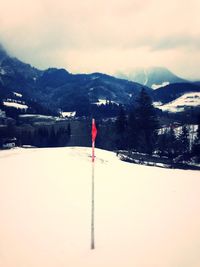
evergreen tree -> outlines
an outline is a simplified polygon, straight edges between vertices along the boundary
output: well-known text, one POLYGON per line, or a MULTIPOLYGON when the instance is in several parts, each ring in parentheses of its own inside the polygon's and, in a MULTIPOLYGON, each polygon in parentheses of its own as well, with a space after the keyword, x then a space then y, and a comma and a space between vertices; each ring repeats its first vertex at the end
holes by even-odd
POLYGON ((200 162, 200 114, 198 117, 198 122, 197 135, 194 142, 192 149, 192 154, 195 158, 196 156, 196 160, 199 164, 200 162))
POLYGON ((71 126, 69 122, 67 128, 67 134, 70 141, 71 133, 71 126))
POLYGON ((138 151, 143 152, 150 154, 152 153, 155 147, 155 141, 157 136, 158 122, 155 109, 153 106, 152 101, 148 94, 146 93, 145 89, 142 89, 138 98, 137 103, 135 108, 135 112, 131 114, 130 119, 134 121, 129 120, 130 126, 130 131, 134 136, 137 135, 136 138, 137 138, 136 145, 138 151))
POLYGON ((38 144, 39 142, 38 146, 40 147, 44 147, 48 146, 49 134, 48 129, 45 127, 40 127, 38 131, 38 144))
POLYGON ((171 126, 167 134, 166 145, 166 150, 169 158, 173 159, 173 158, 177 156, 177 139, 176 137, 174 128, 171 126))
POLYGON ((67 129, 64 127, 60 127, 58 131, 57 132, 56 137, 58 142, 57 143, 57 144, 59 147, 66 146, 69 141, 71 133, 71 128, 70 124, 68 124, 67 129))
POLYGON ((161 156, 168 156, 168 132, 166 128, 164 131, 164 132, 158 135, 157 143, 157 147, 158 151, 161 156))
POLYGON ((57 146, 57 140, 55 130, 53 126, 52 126, 50 131, 48 143, 49 146, 53 147, 57 146))
POLYGON ((138 146, 138 125, 136 119, 135 112, 134 108, 129 114, 128 119, 127 136, 127 145, 129 150, 133 150, 132 149, 136 150, 138 146))
POLYGON ((20 135, 20 139, 21 137, 20 143, 26 145, 32 145, 33 143, 33 135, 31 131, 32 130, 26 129, 22 130, 22 131, 20 135))
POLYGON ((182 130, 179 136, 178 137, 178 145, 179 143, 178 149, 179 154, 184 156, 184 158, 187 158, 189 154, 190 147, 189 140, 189 132, 185 124, 182 128, 182 130))
POLYGON ((117 138, 116 141, 117 150, 118 149, 124 149, 126 146, 126 132, 127 124, 126 115, 124 110, 122 106, 121 106, 118 117, 117 117, 115 125, 117 138))

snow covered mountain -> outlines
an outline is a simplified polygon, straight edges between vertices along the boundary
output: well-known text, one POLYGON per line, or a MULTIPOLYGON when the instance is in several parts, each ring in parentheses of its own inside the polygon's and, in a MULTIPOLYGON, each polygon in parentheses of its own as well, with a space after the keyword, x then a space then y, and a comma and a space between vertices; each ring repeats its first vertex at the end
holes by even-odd
POLYGON ((131 267, 135 266, 146 267, 160 266, 165 267, 175 267, 179 266, 196 267, 200 266, 199 242, 200 238, 200 185, 199 172, 167 169, 131 164, 120 161, 114 153, 97 149, 95 164, 95 250, 90 250, 91 204, 91 148, 71 148, 33 149, 17 149, 6 151, 0 151, 0 164, 1 168, 0 187, 0 234, 1 238, 0 247, 0 260, 1 266, 13 267, 30 266, 45 267, 61 267, 65 266, 84 267, 131 267))
POLYGON ((15 107, 18 113, 20 109, 33 113, 49 115, 56 115, 60 109, 64 112, 76 112, 77 116, 87 116, 96 111, 96 114, 100 114, 105 117, 110 115, 114 116, 118 113, 119 103, 128 106, 134 104, 142 88, 145 88, 155 102, 167 103, 179 97, 186 92, 196 92, 200 91, 200 85, 192 83, 183 83, 184 80, 178 77, 165 68, 154 68, 142 70, 138 70, 129 77, 122 76, 125 78, 135 80, 135 82, 117 78, 103 73, 81 74, 72 74, 64 69, 50 68, 46 70, 42 71, 35 68, 30 65, 8 55, 4 49, 0 45, 0 108, 5 110, 5 104, 7 109, 15 107), (109 103, 106 108, 103 113, 101 107, 98 107, 103 103, 109 103))
POLYGON ((185 80, 180 78, 174 74, 166 68, 160 67, 152 67, 150 68, 146 68, 136 69, 132 71, 126 73, 118 72, 116 75, 116 77, 122 78, 142 84, 147 86, 153 89, 157 89, 165 86, 172 83, 177 83, 188 82, 185 80))

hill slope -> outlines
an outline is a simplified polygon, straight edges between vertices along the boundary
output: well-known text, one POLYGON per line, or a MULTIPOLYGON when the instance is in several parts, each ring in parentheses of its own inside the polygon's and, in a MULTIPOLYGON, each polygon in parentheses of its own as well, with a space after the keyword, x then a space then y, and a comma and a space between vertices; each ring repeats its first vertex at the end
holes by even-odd
POLYGON ((91 252, 90 247, 91 177, 91 148, 71 148, 41 149, 18 149, 7 151, 0 151, 0 164, 1 168, 0 187, 0 212, 1 216, 0 225, 0 262, 2 266, 11 267, 31 266, 44 267, 61 267, 65 266, 84 267, 131 267, 135 266, 146 267, 160 266, 165 267, 175 267, 179 266, 196 267, 200 265, 199 245, 200 235, 200 187, 199 172, 164 169, 148 167, 121 162, 113 153, 97 149, 95 167, 95 229, 96 249, 91 252))
POLYGON ((160 101, 163 103, 167 103, 172 101, 178 98, 184 94, 186 93, 195 92, 200 92, 200 86, 196 85, 197 84, 185 83, 179 83, 175 84, 171 84, 153 91, 153 97, 154 101, 160 101))

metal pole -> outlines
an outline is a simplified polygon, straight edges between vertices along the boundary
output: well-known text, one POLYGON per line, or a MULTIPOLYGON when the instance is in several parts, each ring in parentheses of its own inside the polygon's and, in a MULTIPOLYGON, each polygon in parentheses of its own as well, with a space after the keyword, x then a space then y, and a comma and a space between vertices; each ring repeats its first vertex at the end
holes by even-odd
POLYGON ((91 249, 95 249, 95 245, 94 230, 94 209, 95 211, 94 207, 95 209, 94 204, 95 204, 94 201, 94 188, 95 190, 94 185, 95 185, 94 182, 94 161, 92 161, 92 196, 91 211, 91 249))
POLYGON ((94 218, 95 204, 94 195, 95 185, 94 174, 94 170, 95 152, 95 139, 97 134, 97 130, 95 124, 95 119, 92 119, 92 186, 91 207, 91 248, 92 250, 95 249, 95 236, 94 229, 95 231, 94 224, 94 218))
POLYGON ((95 147, 95 143, 96 142, 92 141, 92 162, 94 162, 95 156, 95 152, 94 151, 95 147))

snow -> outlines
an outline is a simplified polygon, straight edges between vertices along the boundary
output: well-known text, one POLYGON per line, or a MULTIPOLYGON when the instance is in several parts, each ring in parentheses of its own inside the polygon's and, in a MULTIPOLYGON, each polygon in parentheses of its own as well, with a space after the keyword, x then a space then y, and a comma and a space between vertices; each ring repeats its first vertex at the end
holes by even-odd
POLYGON ((19 109, 28 109, 28 106, 24 104, 22 104, 15 102, 8 102, 7 101, 3 102, 4 105, 9 107, 13 107, 19 109))
POLYGON ((158 107, 163 105, 164 104, 160 101, 156 102, 153 102, 154 107, 158 108, 158 107))
MULTIPOLYGON (((187 128, 189 132, 189 134, 194 135, 195 135, 196 138, 198 127, 198 125, 196 124, 188 124, 184 126, 188 127, 187 128)), ((176 136, 178 137, 178 136, 182 131, 183 126, 179 126, 173 125, 173 128, 176 136)), ((160 128, 158 134, 162 134, 166 131, 169 131, 170 130, 170 126, 166 127, 160 128)))
POLYGON ((92 103, 93 104, 98 105, 96 106, 105 105, 108 103, 117 104, 118 106, 118 103, 114 101, 112 101, 105 99, 98 99, 98 102, 92 103))
MULTIPOLYGON (((194 125, 195 124, 191 125, 187 125, 187 128, 189 132, 189 135, 190 139, 196 138, 197 135, 198 125, 194 125)), ((182 128, 184 127, 180 126, 175 128, 174 127, 175 133, 176 137, 177 136, 182 132, 182 128)))
POLYGON ((6 73, 6 71, 2 68, 0 68, 0 73, 1 75, 5 75, 6 73))
POLYGON ((161 84, 152 84, 151 88, 155 90, 159 88, 164 87, 170 84, 168 81, 166 81, 161 84))
POLYGON ((91 77, 91 80, 95 80, 100 78, 100 76, 98 75, 93 74, 91 77))
MULTIPOLYGON (((192 124, 190 124, 184 125, 187 127, 189 134, 189 138, 190 146, 192 146, 194 142, 194 141, 197 136, 198 125, 192 124)), ((182 132, 182 130, 183 126, 177 126, 173 125, 173 129, 176 137, 178 137, 182 132)), ((170 126, 168 127, 164 127, 159 129, 158 134, 163 134, 167 131, 168 133, 170 130, 170 126)))
POLYGON ((38 114, 21 114, 23 115, 18 115, 22 118, 31 118, 46 119, 50 119, 54 117, 52 116, 50 116, 38 114))
POLYGON ((13 92, 14 95, 21 98, 22 96, 22 94, 15 92, 13 92))
POLYGON ((51 116, 38 114, 23 114, 18 116, 23 119, 29 119, 33 120, 38 121, 39 125, 42 120, 42 123, 44 123, 44 121, 63 121, 67 119, 64 117, 51 116))
POLYGON ((98 99, 98 102, 92 103, 97 105, 99 106, 100 105, 107 105, 105 104, 109 101, 105 99, 98 99))
POLYGON ((114 153, 96 149, 95 172, 95 238, 96 246, 95 250, 90 250, 91 176, 91 148, 71 147, 67 148, 35 149, 14 149, 7 151, 0 151, 0 164, 1 168, 0 187, 0 267, 19 267, 23 266, 38 267, 64 267, 68 266, 79 267, 153 267, 157 266, 168 267, 200 267, 200 261, 200 180, 198 171, 185 171, 143 166, 120 161, 114 153))
POLYGON ((0 108, 0 118, 5 118, 6 116, 5 111, 2 111, 0 108))
POLYGON ((157 106, 163 111, 174 112, 179 112, 184 111, 184 108, 187 107, 195 107, 200 106, 200 92, 194 92, 190 93, 187 93, 183 95, 175 100, 167 104, 161 106, 157 106))
POLYGON ((148 76, 147 71, 148 70, 144 69, 145 80, 144 85, 147 85, 148 81, 148 76))
POLYGON ((60 112, 61 117, 65 118, 66 117, 70 118, 69 117, 71 118, 76 116, 76 111, 72 111, 70 112, 60 112))

